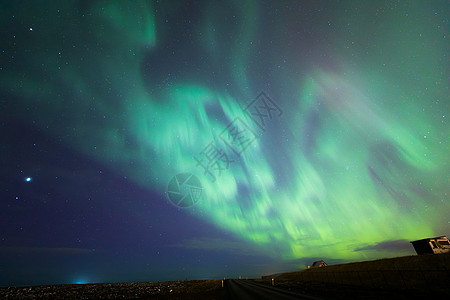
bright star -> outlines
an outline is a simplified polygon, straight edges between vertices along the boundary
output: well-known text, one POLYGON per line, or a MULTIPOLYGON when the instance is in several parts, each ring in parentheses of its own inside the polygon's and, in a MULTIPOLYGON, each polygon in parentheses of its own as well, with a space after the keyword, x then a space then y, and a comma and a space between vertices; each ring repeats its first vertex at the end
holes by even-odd
POLYGON ((33 179, 30 177, 26 177, 25 180, 27 182, 29 182, 33 179))

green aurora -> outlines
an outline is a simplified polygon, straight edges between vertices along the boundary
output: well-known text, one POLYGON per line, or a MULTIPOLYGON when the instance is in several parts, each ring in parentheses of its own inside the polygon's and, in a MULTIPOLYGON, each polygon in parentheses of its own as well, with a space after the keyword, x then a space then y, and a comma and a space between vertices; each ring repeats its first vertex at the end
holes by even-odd
POLYGON ((2 46, 9 56, 4 55, 0 75, 0 89, 14 100, 9 103, 18 118, 31 122, 85 156, 153 191, 164 194, 170 179, 178 173, 191 172, 200 179, 203 189, 202 197, 195 206, 185 209, 183 213, 202 219, 254 245, 267 256, 291 260, 306 257, 328 257, 347 261, 402 255, 393 249, 356 251, 362 248, 386 241, 403 239, 412 240, 450 232, 449 197, 450 152, 448 62, 448 7, 446 2, 392 2, 345 1, 333 4, 317 3, 308 15, 273 2, 229 2, 225 4, 200 2, 190 24, 178 23, 177 19, 185 20, 182 2, 168 4, 134 1, 123 7, 120 1, 41 3, 30 1, 26 5, 13 2, 1 4, 0 25, 17 42, 2 46), (257 134, 258 138, 239 156, 228 150, 219 135, 238 116, 257 134), (212 182, 194 158, 212 141, 235 161, 212 182), (262 90, 282 109, 283 114, 270 120, 264 132, 242 111, 262 90), (5 6, 16 6, 16 26, 5 28, 5 6), (9 57, 14 52, 14 68, 9 57))

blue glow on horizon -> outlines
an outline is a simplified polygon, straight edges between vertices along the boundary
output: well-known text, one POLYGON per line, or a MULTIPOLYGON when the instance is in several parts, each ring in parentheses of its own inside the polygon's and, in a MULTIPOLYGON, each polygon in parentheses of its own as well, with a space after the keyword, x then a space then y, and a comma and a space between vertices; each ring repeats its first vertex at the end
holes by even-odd
POLYGON ((76 284, 85 284, 88 283, 84 280, 77 280, 73 283, 76 284))

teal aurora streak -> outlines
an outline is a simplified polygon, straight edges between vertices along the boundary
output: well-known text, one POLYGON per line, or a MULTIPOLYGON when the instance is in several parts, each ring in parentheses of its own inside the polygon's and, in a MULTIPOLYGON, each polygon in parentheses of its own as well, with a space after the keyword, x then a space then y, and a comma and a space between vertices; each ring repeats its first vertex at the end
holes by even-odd
MULTIPOLYGON (((202 199, 193 207, 185 211, 258 246, 265 255, 289 260, 304 257, 329 257, 348 260, 365 259, 399 255, 396 251, 354 250, 388 240, 413 239, 449 232, 449 167, 448 10, 447 2, 390 2, 342 1, 337 4, 319 2, 308 13, 271 2, 235 1, 224 4, 203 2, 193 18, 193 24, 173 24, 183 12, 181 2, 161 4, 139 1, 128 2, 126 7, 119 1, 95 1, 85 7, 82 14, 79 2, 65 1, 58 4, 28 2, 28 10, 20 10, 14 18, 25 20, 14 29, 19 46, 4 46, 30 49, 17 54, 18 67, 10 68, 4 62, 0 77, 0 88, 20 98, 14 106, 20 118, 31 119, 81 153, 130 178, 140 185, 163 194, 172 175, 185 172, 196 174, 204 187, 202 199), (283 116, 271 120, 266 131, 239 157, 227 152, 235 161, 212 183, 193 158, 211 141, 226 150, 218 135, 234 118, 239 117, 256 132, 262 133, 241 109, 261 91, 266 92, 283 110, 283 116), (64 21, 48 17, 59 9, 65 14, 64 21), (176 46, 177 40, 186 44, 176 46)), ((0 24, 8 18, 1 9, 0 24)))

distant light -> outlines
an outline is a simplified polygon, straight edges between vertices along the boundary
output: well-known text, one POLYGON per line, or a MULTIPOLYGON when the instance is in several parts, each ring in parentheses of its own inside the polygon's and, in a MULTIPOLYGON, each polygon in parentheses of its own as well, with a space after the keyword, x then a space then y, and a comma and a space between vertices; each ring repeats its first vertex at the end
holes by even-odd
POLYGON ((84 284, 87 282, 83 280, 77 280, 73 283, 76 284, 84 284))
POLYGON ((31 182, 32 180, 32 178, 30 177, 26 177, 25 181, 27 182, 31 182))

